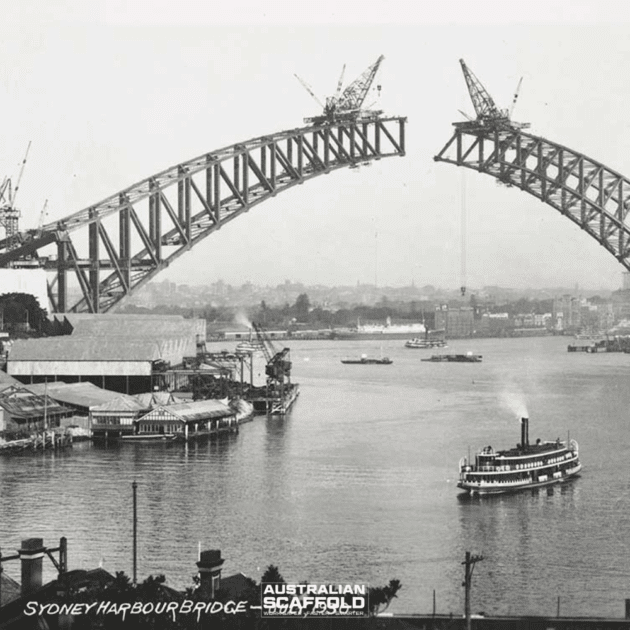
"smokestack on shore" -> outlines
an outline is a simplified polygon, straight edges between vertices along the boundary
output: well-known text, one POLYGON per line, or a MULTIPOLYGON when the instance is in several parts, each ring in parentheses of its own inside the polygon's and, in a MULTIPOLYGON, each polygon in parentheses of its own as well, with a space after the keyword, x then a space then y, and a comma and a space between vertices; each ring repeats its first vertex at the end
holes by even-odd
POLYGON ((521 417, 521 445, 524 449, 529 446, 528 417, 521 417))

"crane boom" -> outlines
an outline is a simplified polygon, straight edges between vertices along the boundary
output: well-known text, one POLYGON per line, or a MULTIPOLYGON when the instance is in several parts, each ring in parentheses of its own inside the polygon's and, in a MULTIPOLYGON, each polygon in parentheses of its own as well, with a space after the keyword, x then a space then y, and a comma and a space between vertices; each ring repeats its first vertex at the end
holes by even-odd
POLYGON ((486 127, 507 129, 508 128, 520 129, 529 127, 529 123, 519 123, 511 120, 511 114, 518 96, 522 80, 520 80, 516 89, 510 109, 499 109, 491 96, 475 75, 468 67, 462 58, 460 62, 468 90, 476 115, 476 119, 472 120, 465 113, 464 116, 468 119, 466 122, 454 123, 455 126, 469 128, 481 126, 486 127))
POLYGON ((29 141, 25 155, 23 161, 22 161, 20 170, 16 184, 14 189, 12 198, 10 202, 13 206, 15 203, 15 199, 17 195, 24 170, 31 144, 31 141, 29 141))
POLYGON ((507 112, 498 109, 494 101, 485 88, 470 69, 469 69, 462 58, 460 62, 469 93, 478 119, 496 119, 507 118, 507 112))
POLYGON ((277 351, 268 335, 259 324, 252 323, 253 328, 262 347, 266 362, 265 372, 269 380, 279 384, 288 383, 290 382, 290 374, 292 365, 290 360, 286 358, 289 353, 289 348, 284 348, 279 351, 277 351))
POLYGON ((308 83, 302 79, 299 75, 295 74, 294 75, 302 85, 313 98, 320 106, 320 107, 324 108, 324 106, 318 97, 317 97, 312 89, 308 83))
POLYGON ((336 104, 337 109, 345 111, 360 110, 373 83, 380 66, 384 59, 383 54, 356 79, 346 87, 338 100, 336 104))
MULTIPOLYGON (((314 117, 306 118, 305 122, 317 124, 324 124, 340 120, 355 120, 360 118, 373 119, 380 115, 383 111, 372 111, 370 107, 365 107, 365 100, 374 82, 377 73, 384 58, 382 54, 376 61, 342 91, 342 87, 345 68, 344 64, 334 95, 326 98, 322 114, 314 117)), ((308 84, 297 75, 294 75, 317 101, 321 105, 319 101, 308 84)), ((380 93, 380 84, 378 88, 380 93)))
POLYGON ((522 82, 523 81, 523 77, 521 77, 517 85, 510 108, 509 113, 509 118, 511 118, 513 113, 514 108, 518 99, 522 82))

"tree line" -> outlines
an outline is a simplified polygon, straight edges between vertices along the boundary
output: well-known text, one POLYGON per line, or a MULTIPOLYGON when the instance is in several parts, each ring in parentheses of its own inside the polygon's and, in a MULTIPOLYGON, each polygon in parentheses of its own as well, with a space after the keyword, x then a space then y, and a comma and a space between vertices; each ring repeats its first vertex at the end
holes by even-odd
MULTIPOLYGON (((209 323, 233 323, 237 313, 245 316, 251 321, 259 322, 266 328, 276 328, 307 327, 317 329, 354 327, 359 322, 384 323, 389 317, 393 322, 406 323, 422 322, 430 329, 435 328, 435 310, 444 305, 440 302, 431 301, 391 301, 384 297, 376 305, 354 305, 332 310, 320 305, 312 305, 307 293, 301 293, 293 304, 271 305, 262 300, 258 305, 236 308, 227 306, 190 308, 173 305, 168 306, 160 305, 151 309, 133 306, 124 307, 119 313, 179 314, 189 318, 203 318, 209 323)), ((506 302, 499 304, 485 304, 473 295, 466 303, 460 302, 449 304, 450 307, 470 306, 477 318, 484 312, 495 313, 507 312, 511 317, 520 314, 545 314, 553 311, 553 299, 543 300, 521 298, 513 302, 506 302)))

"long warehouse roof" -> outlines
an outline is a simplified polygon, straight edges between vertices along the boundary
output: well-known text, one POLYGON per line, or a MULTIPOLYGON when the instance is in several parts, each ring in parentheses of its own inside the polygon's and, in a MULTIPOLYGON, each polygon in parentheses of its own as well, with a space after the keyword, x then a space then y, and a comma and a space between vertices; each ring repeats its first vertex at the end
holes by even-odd
POLYGON ((150 338, 140 339, 131 339, 127 337, 100 337, 96 338, 84 337, 60 336, 37 339, 19 339, 14 342, 9 352, 8 360, 9 364, 20 361, 125 361, 144 362, 158 360, 162 357, 158 342, 150 338))

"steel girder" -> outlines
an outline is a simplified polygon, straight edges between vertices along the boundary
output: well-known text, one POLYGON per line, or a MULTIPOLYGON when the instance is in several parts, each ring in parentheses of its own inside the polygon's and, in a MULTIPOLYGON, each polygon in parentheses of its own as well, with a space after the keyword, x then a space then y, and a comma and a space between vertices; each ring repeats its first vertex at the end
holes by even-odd
POLYGON ((626 220, 630 203, 630 180, 595 160, 566 147, 513 128, 482 128, 471 124, 458 127, 452 137, 434 159, 491 175, 505 185, 519 188, 554 208, 578 225, 619 260, 626 269, 630 270, 630 226, 626 220))
POLYGON ((56 271, 55 279, 49 283, 49 295, 55 312, 105 312, 150 280, 177 258, 228 222, 260 203, 291 187, 340 168, 351 167, 386 157, 405 155, 405 117, 392 117, 367 120, 342 121, 324 125, 303 127, 257 138, 214 151, 156 174, 94 205, 45 226, 40 230, 23 235, 20 247, 9 251, 7 241, 0 241, 0 266, 24 264, 25 257, 36 257, 48 269, 56 271), (82 297, 72 306, 68 305, 68 274, 74 272, 82 297), (58 255, 44 258, 37 251, 55 242, 58 255))

